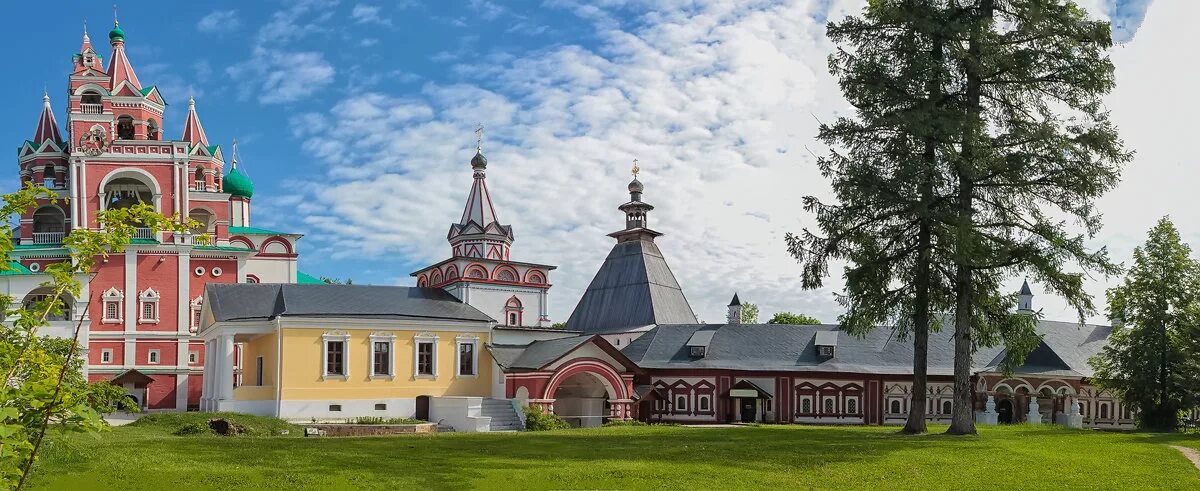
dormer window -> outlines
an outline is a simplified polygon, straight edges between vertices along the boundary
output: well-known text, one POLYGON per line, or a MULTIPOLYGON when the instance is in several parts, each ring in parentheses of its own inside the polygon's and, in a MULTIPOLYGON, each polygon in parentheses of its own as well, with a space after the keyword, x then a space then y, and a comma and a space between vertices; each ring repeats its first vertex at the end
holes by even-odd
POLYGON ((687 343, 690 358, 701 358, 705 357, 707 353, 707 349, 711 343, 716 331, 714 330, 700 330, 693 333, 687 343))
POLYGON ((818 356, 823 359, 829 359, 834 357, 836 353, 836 348, 838 335, 838 331, 817 331, 814 336, 814 344, 816 347, 818 356))
POLYGON ((830 346, 819 346, 819 352, 820 356, 826 358, 832 358, 834 353, 834 347, 830 346))
POLYGON ((689 349, 689 356, 695 358, 701 358, 705 356, 706 347, 702 346, 690 346, 689 349))

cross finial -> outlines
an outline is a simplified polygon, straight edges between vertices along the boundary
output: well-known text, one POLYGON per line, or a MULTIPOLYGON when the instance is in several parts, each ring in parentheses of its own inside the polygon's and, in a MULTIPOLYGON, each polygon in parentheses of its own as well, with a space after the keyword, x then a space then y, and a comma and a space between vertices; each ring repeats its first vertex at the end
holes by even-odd
POLYGON ((238 158, 238 143, 236 138, 233 138, 231 147, 232 153, 232 157, 231 164, 233 168, 237 168, 238 158))
POLYGON ((632 173, 634 178, 637 179, 640 172, 640 168, 638 164, 639 160, 635 158, 633 161, 632 173))
POLYGON ((481 122, 477 123, 477 127, 474 131, 476 135, 477 141, 477 152, 481 152, 482 148, 482 143, 484 132, 484 127, 481 122))
POLYGON ((117 6, 114 2, 113 7, 114 26, 115 26, 119 25, 117 13, 117 6))

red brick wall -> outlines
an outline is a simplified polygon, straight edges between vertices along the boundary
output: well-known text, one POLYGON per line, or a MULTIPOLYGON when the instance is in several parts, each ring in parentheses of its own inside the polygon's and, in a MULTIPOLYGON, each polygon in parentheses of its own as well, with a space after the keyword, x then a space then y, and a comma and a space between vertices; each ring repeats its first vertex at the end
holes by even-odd
POLYGON ((135 358, 134 363, 137 365, 149 365, 149 354, 150 350, 156 349, 160 351, 158 365, 173 366, 177 365, 177 343, 173 341, 141 340, 135 341, 135 358))
MULTIPOLYGON (((105 291, 113 287, 123 292, 125 285, 125 257, 122 253, 108 256, 107 262, 98 258, 94 269, 95 275, 89 286, 92 301, 89 310, 92 331, 124 331, 123 323, 106 324, 102 323, 104 314, 102 297, 105 291)), ((130 292, 124 292, 126 299, 130 298, 130 292)))
MULTIPOLYGON (((152 288, 160 295, 159 306, 159 321, 155 323, 138 323, 136 328, 140 331, 178 331, 178 309, 178 267, 179 257, 172 254, 139 254, 137 260, 137 290, 136 295, 140 296, 147 288, 152 288)), ((141 302, 135 298, 137 315, 141 316, 141 302)), ((127 299, 131 297, 127 293, 127 299)))
POLYGON ((124 348, 124 343, 120 340, 90 340, 89 345, 88 358, 89 364, 97 365, 101 365, 102 349, 112 349, 113 353, 112 358, 107 365, 119 366, 123 364, 124 348))
POLYGON ((150 377, 154 380, 147 387, 147 407, 151 409, 170 409, 175 408, 177 387, 176 384, 176 376, 172 374, 155 374, 150 377))

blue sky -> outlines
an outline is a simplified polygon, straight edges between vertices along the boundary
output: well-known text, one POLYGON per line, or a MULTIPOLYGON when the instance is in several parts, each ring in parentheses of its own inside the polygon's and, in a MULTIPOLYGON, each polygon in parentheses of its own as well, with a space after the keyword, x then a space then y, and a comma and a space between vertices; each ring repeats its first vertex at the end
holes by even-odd
MULTIPOLYGON (((846 108, 823 64, 830 47, 821 22, 859 8, 861 0, 719 2, 702 0, 392 1, 305 0, 282 2, 120 2, 118 14, 126 34, 128 55, 143 84, 157 84, 170 105, 163 125, 169 138, 180 135, 187 96, 194 95, 208 137, 226 147, 237 137, 243 164, 255 183, 254 225, 302 233, 301 269, 315 275, 349 278, 361 283, 412 284, 407 273, 450 254, 444 239, 448 224, 458 218, 469 187, 475 123, 485 124, 490 186, 501 219, 515 228, 514 259, 556 264, 551 315, 564 321, 612 243, 605 234, 623 226, 619 213, 631 159, 641 159, 653 226, 669 234, 659 241, 700 318, 716 322, 733 291, 771 311, 788 310, 812 313, 831 321, 838 311, 829 291, 799 292, 796 266, 785 253, 781 236, 811 223, 797 204, 803 194, 821 194, 827 188, 813 166, 815 119, 830 118, 846 108)), ((96 2, 61 2, 45 22, 46 3, 5 3, 5 18, 31 20, 8 25, 9 39, 20 46, 20 73, 0 80, 10 118, 0 119, 0 132, 14 147, 33 133, 44 87, 48 88, 60 119, 71 55, 78 50, 84 19, 99 52, 107 58, 106 34, 113 21, 110 7, 96 2)), ((1115 38, 1134 40, 1149 1, 1088 0, 1086 5, 1116 20, 1115 38)), ((16 186, 15 164, 0 185, 16 186)))

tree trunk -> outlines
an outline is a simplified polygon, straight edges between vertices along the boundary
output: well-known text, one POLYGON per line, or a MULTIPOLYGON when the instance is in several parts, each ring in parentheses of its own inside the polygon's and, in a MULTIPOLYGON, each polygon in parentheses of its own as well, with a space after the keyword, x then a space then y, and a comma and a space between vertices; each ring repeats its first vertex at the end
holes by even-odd
POLYGON ((974 182, 972 178, 978 134, 982 131, 981 119, 982 111, 981 104, 982 77, 980 65, 982 61, 981 36, 982 29, 990 29, 993 6, 993 0, 981 0, 971 31, 965 68, 966 77, 965 104, 967 111, 958 172, 959 183, 958 210, 959 220, 957 233, 955 286, 956 296, 956 306, 954 344, 954 403, 952 409, 951 425, 946 433, 960 435, 977 434, 974 422, 973 388, 970 382, 972 359, 974 349, 971 331, 973 316, 973 269, 970 236, 973 229, 973 208, 974 182))
POLYGON ((922 434, 927 432, 926 416, 927 380, 927 366, 930 314, 929 298, 930 282, 930 250, 931 234, 929 220, 922 220, 919 232, 919 253, 917 266, 916 289, 914 301, 913 335, 914 335, 913 382, 910 405, 907 422, 901 432, 907 434, 922 434))

